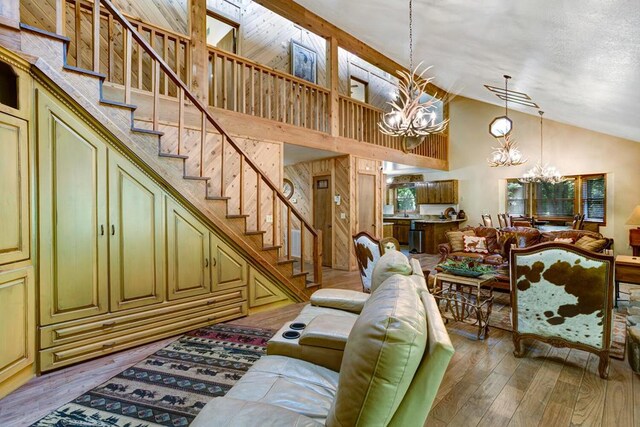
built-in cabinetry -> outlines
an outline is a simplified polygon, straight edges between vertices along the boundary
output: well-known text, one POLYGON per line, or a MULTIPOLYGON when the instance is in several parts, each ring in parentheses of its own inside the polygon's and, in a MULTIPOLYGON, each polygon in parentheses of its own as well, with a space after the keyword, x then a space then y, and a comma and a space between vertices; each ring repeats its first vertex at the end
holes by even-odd
POLYGON ((394 224, 393 229, 393 236, 397 239, 400 244, 404 245, 408 244, 409 238, 409 232, 411 228, 411 220, 397 219, 393 220, 394 224))
POLYGON ((443 180, 439 181, 421 182, 416 184, 416 200, 417 204, 458 204, 458 180, 443 180))
POLYGON ((438 254, 438 245, 447 242, 446 232, 459 229, 459 225, 460 221, 427 222, 420 221, 415 221, 415 230, 423 230, 422 247, 422 252, 429 254, 438 254))
MULTIPOLYGON (((73 113, 39 90, 38 95, 39 224, 40 248, 39 319, 39 359, 42 372, 216 322, 228 320, 246 315, 250 309, 290 299, 275 283, 257 270, 203 221, 179 202, 144 171, 73 113), (259 289, 260 295, 250 299, 252 289, 259 289)), ((17 303, 19 297, 11 295, 7 298, 17 303)), ((26 289, 29 284, 26 278, 21 287, 26 289)), ((6 311, 14 315, 17 308, 6 311)))

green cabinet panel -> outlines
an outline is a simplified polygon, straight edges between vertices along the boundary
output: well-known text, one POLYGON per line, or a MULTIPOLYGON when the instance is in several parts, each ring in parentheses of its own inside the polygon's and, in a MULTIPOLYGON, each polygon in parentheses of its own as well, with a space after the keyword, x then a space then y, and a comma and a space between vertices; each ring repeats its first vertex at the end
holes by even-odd
POLYGON ((289 299, 281 290, 262 274, 251 267, 249 275, 249 307, 251 308, 286 300, 289 299))
POLYGON ((113 151, 109 151, 109 206, 110 282, 111 312, 160 302, 164 301, 164 246, 163 193, 155 183, 127 160, 113 151))
POLYGON ((29 163, 27 122, 0 112, 0 264, 6 264, 28 259, 30 255, 29 186, 29 163))
POLYGON ((248 272, 247 261, 234 250, 226 244, 219 238, 215 234, 211 233, 210 237, 211 247, 211 264, 212 290, 214 291, 246 285, 248 272))
POLYGON ((209 267, 209 230, 196 217, 166 196, 167 266, 168 298, 170 300, 203 294, 211 291, 211 281, 209 267))
POLYGON ((39 91, 38 115, 39 153, 40 298, 41 310, 41 324, 49 324, 104 313, 108 310, 108 258, 107 190, 106 145, 86 126, 76 120, 39 91))
POLYGON ((0 382, 10 377, 29 365, 33 362, 35 350, 35 302, 33 276, 32 267, 0 272, 0 341, 1 345, 0 358, 0 382))

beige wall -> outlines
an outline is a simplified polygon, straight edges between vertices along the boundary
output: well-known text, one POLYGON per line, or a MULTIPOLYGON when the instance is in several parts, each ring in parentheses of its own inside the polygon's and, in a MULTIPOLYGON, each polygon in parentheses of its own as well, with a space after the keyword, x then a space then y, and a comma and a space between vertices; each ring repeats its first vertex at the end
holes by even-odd
MULTIPOLYGON (((503 108, 458 96, 450 105, 450 172, 425 173, 426 180, 449 178, 459 179, 460 208, 465 210, 469 219, 467 224, 478 225, 481 213, 491 213, 495 217, 496 213, 505 211, 505 179, 519 177, 539 160, 539 118, 533 109, 530 115, 514 112, 508 113, 514 123, 514 136, 519 146, 529 161, 524 165, 506 168, 489 168, 486 162, 495 143, 488 132, 488 125, 493 118, 503 114, 503 108)), ((640 203, 640 143, 627 140, 548 120, 544 121, 545 159, 558 168, 561 173, 568 175, 605 172, 607 176, 607 225, 599 230, 605 235, 615 239, 615 253, 631 254, 628 244, 628 227, 624 224, 634 207, 640 203)))

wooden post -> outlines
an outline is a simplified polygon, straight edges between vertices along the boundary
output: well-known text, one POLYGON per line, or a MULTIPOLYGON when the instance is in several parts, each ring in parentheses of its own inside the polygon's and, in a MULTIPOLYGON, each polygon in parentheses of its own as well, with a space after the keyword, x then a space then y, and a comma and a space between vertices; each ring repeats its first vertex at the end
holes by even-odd
POLYGON ((206 4, 206 0, 192 0, 190 3, 191 49, 191 64, 186 64, 192 68, 190 87, 191 91, 196 97, 200 101, 207 105, 209 104, 207 98, 209 90, 208 86, 209 82, 208 73, 208 54, 206 42, 206 15, 207 9, 206 4))
POLYGON ((20 18, 20 0, 2 0, 0 3, 0 44, 14 50, 20 50, 21 45, 20 40, 20 30, 19 26, 20 18))
POLYGON ((336 37, 333 36, 326 38, 327 42, 327 84, 330 90, 329 101, 329 107, 328 111, 329 117, 329 124, 330 134, 333 136, 339 136, 340 123, 339 110, 339 73, 338 50, 338 42, 336 37))

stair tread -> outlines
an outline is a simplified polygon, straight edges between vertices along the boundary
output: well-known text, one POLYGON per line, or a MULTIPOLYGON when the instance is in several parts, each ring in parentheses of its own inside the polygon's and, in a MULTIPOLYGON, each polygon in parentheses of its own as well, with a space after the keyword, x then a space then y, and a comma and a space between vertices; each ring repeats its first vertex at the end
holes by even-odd
POLYGON ((170 153, 164 153, 160 152, 158 155, 161 157, 175 158, 180 159, 185 159, 185 160, 189 158, 189 156, 183 155, 174 154, 170 153))
POLYGON ((184 179, 195 180, 200 180, 207 181, 211 179, 210 177, 206 177, 192 176, 184 175, 183 177, 184 179))
POLYGON ((150 129, 139 128, 132 126, 130 129, 131 131, 141 133, 145 133, 154 135, 163 136, 164 134, 164 132, 152 130, 150 129))
POLYGON ((298 277, 305 276, 311 273, 307 271, 303 271, 301 272, 296 272, 292 274, 292 277, 298 277))
POLYGON ((232 219, 242 219, 250 217, 248 216, 250 215, 242 214, 229 214, 225 216, 227 217, 225 218, 232 219))
POLYGON ((268 246, 263 246, 262 250, 273 250, 282 248, 282 246, 280 245, 266 245, 268 246))
POLYGON ((250 230, 245 232, 245 235, 262 235, 266 233, 266 231, 256 230, 250 230))
POLYGON ((230 197, 222 196, 206 196, 206 200, 228 200, 232 199, 230 197))
POLYGON ((35 27, 22 23, 20 23, 20 28, 32 32, 37 33, 46 37, 47 37, 59 40, 63 42, 70 43, 70 38, 54 33, 35 27))
POLYGON ((292 264, 296 262, 296 260, 295 259, 280 258, 277 262, 278 265, 292 264))
POLYGON ((79 73, 88 75, 90 76, 99 78, 103 80, 106 79, 107 76, 104 74, 90 70, 78 67, 65 64, 63 67, 65 70, 79 73))
POLYGON ((115 101, 107 99, 100 99, 99 101, 100 103, 115 107, 125 108, 133 110, 137 109, 137 105, 124 103, 124 102, 115 101))
POLYGON ((306 282, 306 287, 307 289, 317 287, 321 287, 321 285, 317 283, 309 281, 306 282))

